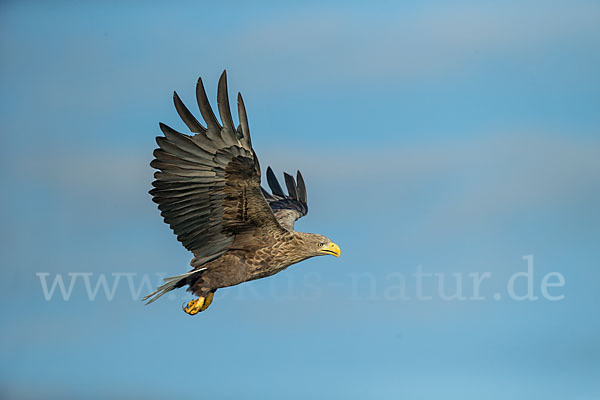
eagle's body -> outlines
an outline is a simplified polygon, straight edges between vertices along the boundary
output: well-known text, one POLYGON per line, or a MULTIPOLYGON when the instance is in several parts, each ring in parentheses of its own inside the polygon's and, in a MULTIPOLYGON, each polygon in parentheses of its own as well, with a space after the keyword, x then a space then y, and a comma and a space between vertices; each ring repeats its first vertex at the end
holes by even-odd
POLYGON ((217 259, 201 266, 207 270, 191 286, 192 291, 201 296, 206 295, 214 288, 233 286, 244 282, 271 276, 296 263, 304 260, 309 257, 296 251, 301 248, 303 240, 298 232, 282 232, 276 235, 264 237, 264 241, 260 241, 260 246, 250 243, 242 250, 235 249, 229 250, 217 259))
POLYGON ((219 81, 217 98, 222 125, 217 120, 210 106, 201 80, 198 81, 196 93, 199 107, 207 127, 202 126, 174 93, 174 102, 178 113, 194 135, 190 136, 175 131, 164 124, 159 125, 165 136, 156 138, 159 148, 155 150, 151 166, 159 170, 155 174, 154 189, 150 191, 163 216, 184 246, 195 255, 190 264, 195 269, 185 274, 166 279, 166 283, 145 298, 151 302, 171 290, 187 285, 199 298, 190 302, 184 310, 193 315, 209 306, 217 289, 273 275, 293 264, 314 256, 329 254, 339 256, 339 247, 322 235, 294 231, 294 222, 308 212, 306 190, 302 175, 298 171, 297 180, 285 173, 285 182, 289 193, 285 195, 271 169, 267 168, 267 178, 272 194, 260 187, 261 175, 259 163, 251 143, 245 108, 241 97, 238 93, 238 111, 240 124, 236 130, 230 113, 225 71, 219 81))

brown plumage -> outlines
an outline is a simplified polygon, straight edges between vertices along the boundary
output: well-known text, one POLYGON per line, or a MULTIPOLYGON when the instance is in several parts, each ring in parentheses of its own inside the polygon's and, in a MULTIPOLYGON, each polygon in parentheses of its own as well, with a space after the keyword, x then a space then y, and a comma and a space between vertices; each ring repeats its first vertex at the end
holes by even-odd
POLYGON ((339 256, 339 247, 322 235, 294 231, 294 222, 308 212, 306 186, 299 170, 295 181, 291 175, 284 174, 288 195, 284 193, 271 168, 267 168, 267 179, 271 193, 261 187, 261 173, 258 159, 252 147, 245 107, 240 93, 237 99, 239 126, 235 130, 230 110, 225 71, 218 82, 217 104, 222 124, 215 117, 200 78, 196 88, 197 102, 206 127, 201 124, 174 92, 174 104, 179 115, 194 135, 181 134, 164 124, 159 125, 165 137, 157 137, 158 148, 154 152, 154 159, 150 165, 157 170, 151 193, 162 215, 184 247, 193 253, 191 272, 165 279, 166 283, 145 298, 150 303, 171 290, 188 285, 188 290, 199 296, 198 300, 189 303, 185 311, 192 315, 207 308, 214 293, 218 289, 273 275, 291 265, 314 256, 329 254, 339 256))

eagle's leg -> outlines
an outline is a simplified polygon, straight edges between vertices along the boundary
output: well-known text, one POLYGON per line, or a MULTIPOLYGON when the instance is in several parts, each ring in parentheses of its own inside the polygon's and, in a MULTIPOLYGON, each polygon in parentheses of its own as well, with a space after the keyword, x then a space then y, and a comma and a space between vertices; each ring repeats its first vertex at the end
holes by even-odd
POLYGON ((184 305, 183 309, 187 314, 191 315, 195 315, 199 312, 201 312, 205 310, 209 307, 212 302, 214 295, 214 291, 210 291, 206 297, 201 296, 197 299, 191 301, 184 305))

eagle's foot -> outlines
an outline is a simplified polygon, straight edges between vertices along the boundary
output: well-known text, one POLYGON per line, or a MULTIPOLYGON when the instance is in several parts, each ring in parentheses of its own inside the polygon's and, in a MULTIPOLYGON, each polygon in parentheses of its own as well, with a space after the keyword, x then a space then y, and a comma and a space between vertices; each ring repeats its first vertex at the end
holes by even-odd
POLYGON ((206 297, 200 297, 187 303, 188 304, 183 306, 183 311, 190 315, 194 315, 205 310, 209 307, 212 302, 214 296, 214 292, 210 292, 206 297))

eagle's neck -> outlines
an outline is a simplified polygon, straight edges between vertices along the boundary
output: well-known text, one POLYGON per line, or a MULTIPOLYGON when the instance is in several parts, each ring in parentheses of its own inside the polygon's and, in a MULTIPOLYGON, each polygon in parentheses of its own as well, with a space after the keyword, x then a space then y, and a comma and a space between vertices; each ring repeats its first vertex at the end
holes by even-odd
POLYGON ((307 245, 307 233, 293 231, 289 231, 284 233, 273 248, 273 252, 274 258, 281 268, 284 268, 312 257, 313 256, 310 252, 306 251, 307 245))

